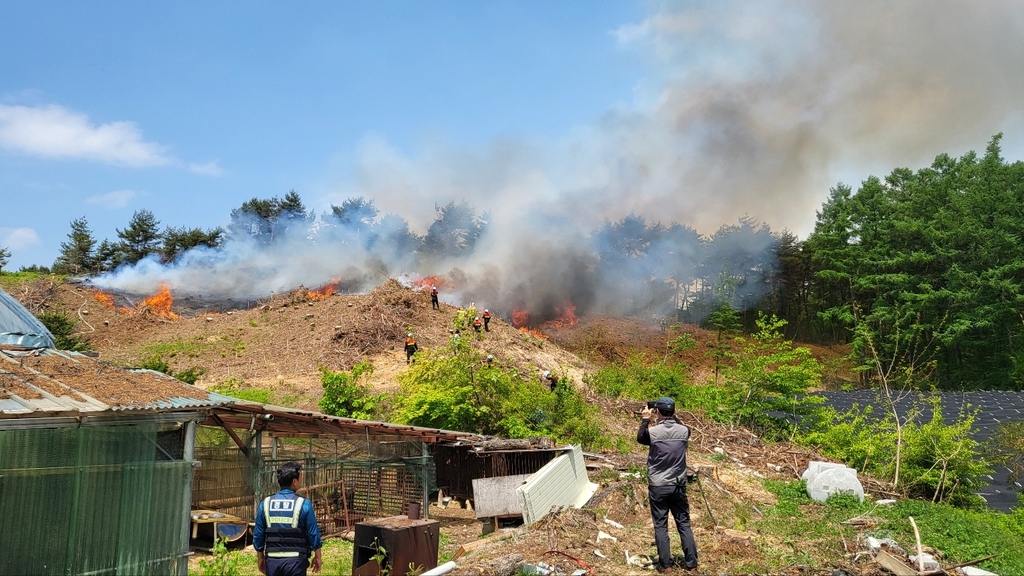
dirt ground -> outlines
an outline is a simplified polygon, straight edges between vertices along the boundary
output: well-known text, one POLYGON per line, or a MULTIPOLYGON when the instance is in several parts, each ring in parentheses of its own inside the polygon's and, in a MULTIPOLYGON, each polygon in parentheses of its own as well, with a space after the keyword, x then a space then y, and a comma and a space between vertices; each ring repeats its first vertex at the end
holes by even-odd
MULTIPOLYGON (((688 485, 691 522, 700 557, 699 574, 750 574, 750 563, 760 561, 774 549, 790 550, 801 543, 779 542, 753 529, 754 522, 775 503, 775 496, 763 488, 763 479, 793 480, 818 454, 790 444, 765 444, 744 429, 725 426, 702 419, 698 415, 683 413, 680 418, 691 427, 690 466, 700 470, 700 482, 688 485)), ((455 574, 486 574, 496 558, 518 553, 524 562, 535 564, 541 562, 560 567, 566 575, 581 567, 581 560, 597 574, 650 575, 650 563, 656 554, 653 544, 653 527, 647 502, 646 481, 635 475, 644 466, 646 454, 640 450, 626 454, 609 453, 588 457, 588 476, 600 486, 586 508, 555 511, 528 528, 519 527, 502 530, 506 537, 482 545, 461 558, 455 574), (547 554, 552 549, 571 556, 547 554)), ((827 574, 870 575, 878 573, 872 565, 852 565, 838 538, 832 543, 814 543, 815 550, 807 550, 823 564, 815 569, 805 566, 778 569, 777 574, 827 574)), ((450 536, 452 549, 480 538, 481 523, 472 518, 472 510, 442 509, 431 506, 430 515, 442 522, 442 532, 450 536)), ((605 406, 609 417, 633 423, 629 405, 605 406)), ((873 498, 887 497, 884 486, 868 483, 864 487, 873 498)), ((678 536, 670 529, 674 555, 682 555, 678 536)), ((857 535, 850 534, 851 547, 857 535)))

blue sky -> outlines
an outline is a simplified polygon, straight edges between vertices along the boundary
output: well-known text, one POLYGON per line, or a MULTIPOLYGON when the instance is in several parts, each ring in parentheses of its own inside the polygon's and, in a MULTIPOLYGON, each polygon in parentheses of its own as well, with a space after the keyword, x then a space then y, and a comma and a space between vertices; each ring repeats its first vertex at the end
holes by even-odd
POLYGON ((1005 154, 1016 159, 1021 148, 1022 9, 1015 3, 994 1, 974 10, 965 3, 867 2, 855 6, 810 2, 717 3, 602 1, 598 2, 5 2, 0 11, 0 244, 14 252, 8 268, 53 262, 74 218, 86 216, 97 239, 112 238, 137 209, 151 209, 163 225, 212 227, 225 224, 232 208, 253 197, 281 196, 295 188, 318 213, 354 194, 374 198, 381 209, 403 216, 422 232, 435 204, 465 198, 484 208, 511 215, 566 212, 582 228, 630 213, 691 224, 706 232, 746 214, 806 236, 829 186, 841 179, 855 184, 869 174, 926 164, 938 153, 982 149, 992 134, 1005 130, 1005 154))

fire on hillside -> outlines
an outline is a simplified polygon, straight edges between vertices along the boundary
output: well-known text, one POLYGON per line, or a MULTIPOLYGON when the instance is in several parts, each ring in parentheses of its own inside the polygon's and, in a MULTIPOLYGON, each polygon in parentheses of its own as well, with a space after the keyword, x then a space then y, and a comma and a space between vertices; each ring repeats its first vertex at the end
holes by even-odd
POLYGON ((554 310, 557 315, 554 319, 546 321, 535 327, 531 324, 531 312, 524 308, 514 308, 512 312, 511 321, 514 327, 518 328, 522 332, 531 334, 539 338, 546 339, 547 335, 543 331, 547 329, 558 329, 568 327, 577 324, 579 320, 575 313, 575 307, 568 299, 563 305, 554 307, 554 310))
POLYGON ((317 288, 308 291, 308 297, 312 300, 319 300, 333 295, 338 292, 341 280, 341 275, 333 278, 327 283, 317 288))

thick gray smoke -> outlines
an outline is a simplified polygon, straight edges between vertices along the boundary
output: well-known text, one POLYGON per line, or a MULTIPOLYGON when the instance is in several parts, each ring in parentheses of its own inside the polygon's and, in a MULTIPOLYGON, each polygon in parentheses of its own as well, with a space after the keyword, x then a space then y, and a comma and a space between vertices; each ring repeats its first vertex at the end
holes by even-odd
MULTIPOLYGON (((983 147, 994 133, 1004 131, 1007 150, 1020 149, 1024 88, 1024 3, 1007 0, 980 1, 903 1, 658 3, 647 19, 610 31, 610 40, 646 56, 649 72, 631 109, 616 108, 551 144, 502 139, 481 150, 466 151, 436 144, 408 156, 373 135, 363 139, 357 159, 357 179, 340 183, 319 209, 357 195, 374 201, 382 213, 398 214, 422 235, 435 217, 434 206, 465 200, 488 215, 488 228, 471 253, 452 258, 418 258, 381 254, 309 230, 269 249, 236 240, 216 254, 190 254, 172 269, 146 264, 101 280, 107 286, 146 292, 165 279, 176 289, 223 297, 317 285, 345 271, 370 286, 389 274, 454 274, 460 280, 448 298, 504 309, 525 306, 548 318, 567 299, 581 309, 616 312, 644 310, 651 271, 626 260, 610 264, 594 257, 604 249, 596 229, 632 214, 665 226, 680 222, 709 237, 723 225, 735 225, 742 216, 805 236, 813 227, 815 212, 837 180, 858 180, 902 166, 921 167, 941 152, 956 154, 983 147)), ((658 247, 681 271, 697 264, 690 240, 661 240, 658 247)), ((737 261, 765 251, 765 235, 736 235, 737 261)), ((692 278, 680 272, 655 281, 683 290, 692 278)), ((759 262, 754 267, 770 271, 773 262, 759 262)))

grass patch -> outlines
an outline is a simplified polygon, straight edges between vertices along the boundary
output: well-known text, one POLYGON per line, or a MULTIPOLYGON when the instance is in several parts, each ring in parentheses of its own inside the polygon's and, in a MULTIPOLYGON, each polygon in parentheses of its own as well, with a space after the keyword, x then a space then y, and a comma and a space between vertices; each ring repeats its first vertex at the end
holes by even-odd
POLYGON ((242 400, 264 404, 270 404, 274 394, 273 390, 258 388, 248 388, 242 387, 242 383, 240 379, 234 378, 229 378, 223 382, 210 388, 210 391, 242 400))
MULTIPOLYGON (((323 540, 322 556, 323 564, 320 576, 350 576, 352 572, 352 565, 353 547, 352 543, 339 539, 332 538, 323 540)), ((228 552, 231 563, 234 568, 231 572, 231 576, 262 576, 258 570, 256 553, 249 547, 248 549, 228 552)), ((189 576, 204 576, 205 573, 198 560, 209 560, 213 557, 205 555, 198 555, 190 561, 188 572, 189 576)), ((312 567, 308 571, 312 575, 312 567)))
POLYGON ((50 274, 36 271, 20 271, 14 272, 0 271, 0 287, 9 292, 9 291, 22 285, 34 282, 42 278, 49 278, 56 282, 63 280, 66 276, 50 274))
MULTIPOLYGON (((904 500, 891 507, 877 506, 869 502, 862 503, 849 496, 834 497, 824 504, 813 501, 806 495, 805 482, 780 482, 768 480, 764 486, 778 497, 778 501, 755 525, 758 531, 782 540, 788 545, 765 557, 771 564, 760 569, 772 569, 795 564, 808 564, 823 568, 825 559, 816 560, 807 556, 799 542, 815 541, 818 553, 841 557, 844 552, 838 533, 841 522, 868 513, 881 521, 876 529, 868 535, 891 537, 907 550, 914 546, 914 533, 907 517, 913 516, 920 529, 923 543, 942 552, 945 565, 964 562, 992 554, 999 556, 978 566, 1000 574, 1024 574, 1024 508, 1009 515, 989 510, 967 510, 948 505, 916 500, 904 500)), ((851 530, 846 536, 849 541, 854 536, 851 530)))
POLYGON ((155 344, 144 347, 144 354, 148 357, 158 356, 172 358, 180 355, 192 358, 196 358, 205 351, 211 349, 211 344, 205 336, 198 335, 187 340, 155 344))

